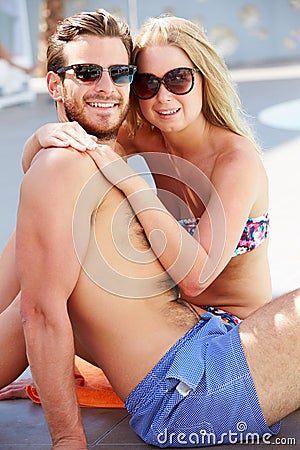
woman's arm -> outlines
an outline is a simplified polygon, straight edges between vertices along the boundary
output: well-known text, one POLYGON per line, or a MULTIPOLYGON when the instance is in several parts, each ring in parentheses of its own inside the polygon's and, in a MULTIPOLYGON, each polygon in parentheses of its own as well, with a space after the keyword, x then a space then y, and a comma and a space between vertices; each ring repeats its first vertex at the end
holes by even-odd
POLYGON ((29 168, 34 157, 42 148, 59 147, 67 148, 68 147, 79 151, 92 150, 94 149, 97 141, 97 137, 87 134, 86 131, 76 122, 66 122, 62 123, 49 123, 37 129, 27 140, 24 147, 22 162, 22 167, 25 174, 29 168))
POLYGON ((205 201, 206 209, 201 218, 198 228, 200 239, 196 239, 183 229, 155 195, 144 180, 129 168, 127 164, 107 146, 99 146, 98 151, 88 152, 107 179, 121 189, 128 199, 144 229, 151 246, 161 263, 186 296, 196 297, 212 283, 223 270, 230 260, 238 242, 246 220, 258 194, 259 184, 259 177, 258 160, 254 152, 233 151, 221 156, 215 165, 211 181, 195 166, 191 165, 186 174, 195 180, 201 195, 210 188, 210 192, 205 201))
MULTIPOLYGON (((206 203, 206 210, 201 218, 197 234, 201 236, 201 242, 190 236, 177 222, 153 193, 147 191, 149 187, 146 182, 128 167, 109 146, 100 146, 100 152, 88 152, 108 180, 122 190, 128 198, 142 225, 154 251, 162 264, 186 296, 196 297, 213 282, 229 262, 239 240, 244 225, 257 194, 258 184, 257 158, 250 149, 243 151, 225 152, 216 164, 210 182, 196 166, 192 168, 200 173, 194 179, 196 186, 196 191, 200 190, 200 198, 204 190, 210 189, 209 202, 206 203), (118 168, 109 167, 109 163, 119 159, 118 168)), ((86 150, 85 141, 79 142, 78 130, 74 129, 72 123, 64 124, 49 124, 44 127, 58 125, 54 139, 52 129, 52 145, 58 145, 56 139, 76 139, 78 150, 86 150), (62 125, 66 125, 66 130, 62 129, 62 125)), ((45 139, 47 134, 45 130, 40 129, 41 137, 35 136, 38 141, 45 139)), ((186 178, 183 183, 189 184, 191 176, 188 167, 186 178)), ((87 134, 83 131, 83 140, 87 134)), ((155 154, 158 159, 160 154, 155 154)))

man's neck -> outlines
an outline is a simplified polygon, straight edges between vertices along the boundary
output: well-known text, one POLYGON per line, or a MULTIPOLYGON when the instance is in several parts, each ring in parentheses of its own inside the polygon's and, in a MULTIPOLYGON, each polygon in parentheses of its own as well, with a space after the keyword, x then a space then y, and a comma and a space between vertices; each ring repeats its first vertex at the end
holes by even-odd
POLYGON ((122 145, 120 145, 116 140, 114 144, 112 147, 117 154, 123 157, 127 155, 122 145))
MULTIPOLYGON (((117 138, 115 137, 111 137, 106 139, 105 138, 101 139, 99 138, 97 141, 98 144, 105 144, 110 146, 115 152, 121 156, 126 156, 126 154, 122 146, 117 142, 117 138)), ((59 108, 57 110, 58 117, 58 121, 61 122, 67 122, 69 121, 66 115, 64 110, 63 110, 59 108)))
POLYGON ((98 139, 97 142, 100 145, 105 145, 103 144, 110 146, 118 155, 122 156, 126 156, 126 154, 124 148, 118 143, 116 139, 106 139, 108 140, 102 139, 98 139))

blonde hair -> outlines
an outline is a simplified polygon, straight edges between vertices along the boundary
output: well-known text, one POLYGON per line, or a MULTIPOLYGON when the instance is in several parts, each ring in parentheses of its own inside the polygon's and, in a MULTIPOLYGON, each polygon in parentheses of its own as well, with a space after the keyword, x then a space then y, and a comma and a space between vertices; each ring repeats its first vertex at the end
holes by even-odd
MULTIPOLYGON (((257 150, 260 152, 259 147, 247 122, 241 107, 241 103, 232 81, 226 65, 224 61, 217 53, 209 42, 204 32, 195 24, 185 19, 172 16, 166 16, 157 18, 150 18, 143 26, 135 40, 132 59, 133 64, 137 64, 139 53, 145 48, 152 46, 162 46, 173 45, 178 47, 184 51, 195 66, 200 69, 203 77, 203 106, 202 111, 207 121, 214 125, 230 130, 249 139, 257 150)), ((138 101, 132 93, 131 98, 131 107, 128 119, 130 131, 134 134, 139 126, 144 122, 147 122, 140 110, 138 101)))

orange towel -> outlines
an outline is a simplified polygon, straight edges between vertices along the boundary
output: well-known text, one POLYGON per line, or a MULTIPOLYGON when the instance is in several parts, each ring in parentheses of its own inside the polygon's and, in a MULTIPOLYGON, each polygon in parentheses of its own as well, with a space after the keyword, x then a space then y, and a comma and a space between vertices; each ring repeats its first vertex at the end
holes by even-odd
MULTIPOLYGON (((108 408, 125 408, 124 404, 114 391, 102 370, 92 365, 76 356, 75 363, 77 370, 75 370, 76 388, 79 403, 81 407, 108 408)), ((26 389, 29 398, 36 403, 40 403, 40 401, 36 388, 30 384, 26 389)))

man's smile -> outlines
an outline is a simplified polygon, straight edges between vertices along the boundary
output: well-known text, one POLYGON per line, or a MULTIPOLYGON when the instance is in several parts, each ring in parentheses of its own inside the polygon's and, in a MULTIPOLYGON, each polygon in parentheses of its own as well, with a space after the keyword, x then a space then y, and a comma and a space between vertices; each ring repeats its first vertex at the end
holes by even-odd
POLYGON ((99 108, 107 109, 109 108, 113 108, 118 105, 116 104, 118 103, 113 103, 97 102, 87 102, 88 105, 92 107, 99 108))

